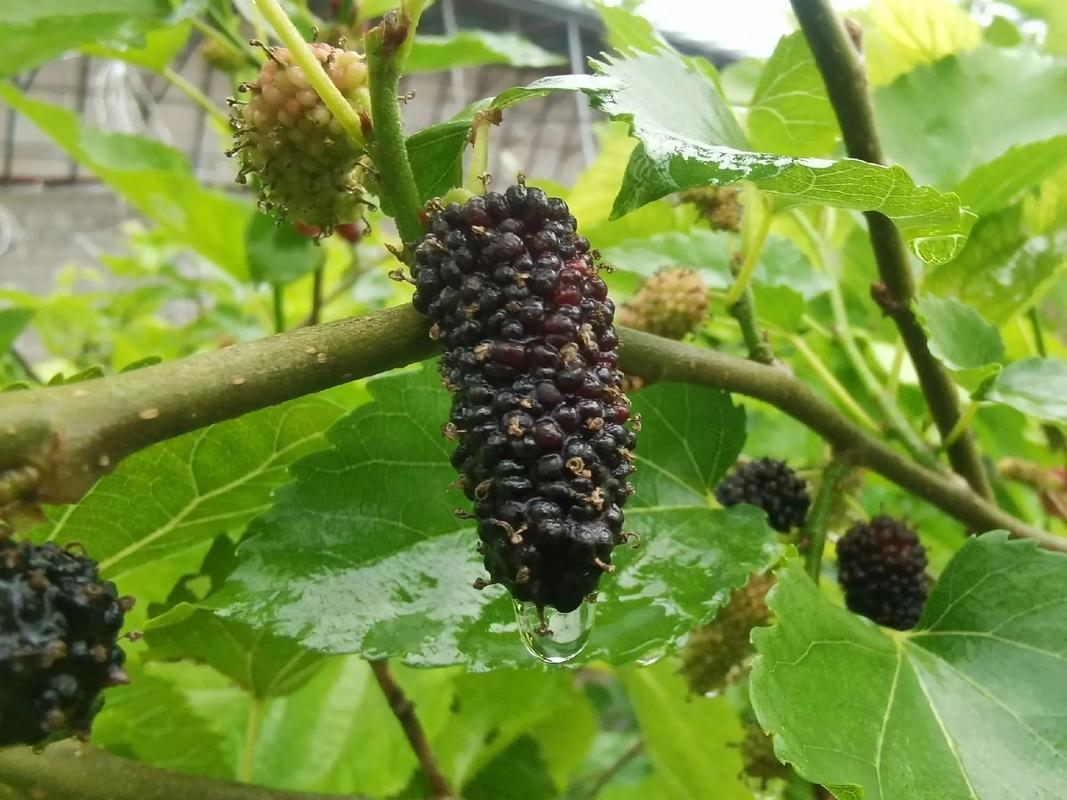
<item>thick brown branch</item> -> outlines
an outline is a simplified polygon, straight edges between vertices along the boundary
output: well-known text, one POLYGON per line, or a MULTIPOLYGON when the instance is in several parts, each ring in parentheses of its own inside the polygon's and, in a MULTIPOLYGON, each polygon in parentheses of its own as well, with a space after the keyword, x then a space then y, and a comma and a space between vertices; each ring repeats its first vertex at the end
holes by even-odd
POLYGON ((35 498, 44 503, 76 502, 97 478, 126 456, 150 444, 255 410, 416 361, 433 354, 435 347, 427 335, 428 324, 411 308, 402 306, 365 316, 313 327, 172 362, 73 385, 6 394, 0 397, 0 497, 4 494, 3 470, 35 468, 39 474, 35 498))
MULTIPOLYGON (((50 387, 0 396, 0 467, 23 468, 14 473, 25 484, 27 464, 37 465, 42 479, 37 486, 37 500, 48 502, 74 501, 120 458, 144 446, 184 432, 348 381, 419 361, 434 353, 425 320, 405 306, 354 319, 308 328, 200 356, 67 387, 50 387), (155 408, 159 415, 142 413, 155 408)), ((764 400, 809 426, 836 448, 852 454, 857 466, 866 466, 945 511, 977 532, 1002 527, 1018 537, 1034 538, 1051 549, 1067 550, 1067 540, 1033 527, 1000 510, 971 491, 963 480, 919 466, 847 420, 840 412, 782 369, 622 328, 621 366, 629 373, 648 378, 705 384, 764 400)), ((0 475, 0 497, 6 484, 0 475)))
MULTIPOLYGON (((876 129, 864 71, 856 49, 828 0, 791 0, 793 8, 822 75, 850 157, 873 163, 886 163, 876 129)), ((887 217, 876 212, 867 212, 869 235, 881 280, 876 296, 883 311, 893 319, 916 370, 922 390, 943 440, 959 421, 960 411, 957 389, 951 377, 930 352, 925 334, 912 308, 915 290, 908 254, 899 230, 887 217)), ((982 496, 992 499, 992 490, 971 431, 965 430, 947 450, 952 467, 982 496)))
POLYGON ((406 696, 389 669, 387 661, 375 660, 369 662, 380 687, 403 730, 416 756, 430 788, 432 798, 450 798, 454 796, 447 780, 440 769, 421 725, 415 713, 413 704, 406 696))
POLYGON ((67 741, 50 746, 40 755, 27 748, 0 749, 0 797, 8 797, 3 792, 4 786, 12 790, 11 797, 21 800, 142 800, 361 800, 357 797, 280 791, 164 770, 118 757, 100 749, 67 741))

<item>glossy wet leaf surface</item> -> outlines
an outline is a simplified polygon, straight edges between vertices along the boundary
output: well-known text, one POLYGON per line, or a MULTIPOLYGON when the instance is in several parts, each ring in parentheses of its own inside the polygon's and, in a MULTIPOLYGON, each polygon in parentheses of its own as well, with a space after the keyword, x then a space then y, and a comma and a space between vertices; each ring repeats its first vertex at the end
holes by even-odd
POLYGON ((753 634, 760 655, 753 670, 752 699, 762 725, 775 734, 777 755, 793 764, 805 778, 831 786, 851 787, 852 794, 871 800, 904 798, 999 800, 1010 797, 1040 800, 1067 795, 1067 727, 1064 723, 1067 687, 1062 679, 1067 653, 1067 555, 1038 550, 1032 542, 1010 542, 1002 532, 968 540, 940 577, 916 630, 904 634, 882 629, 836 605, 819 592, 798 563, 781 572, 770 602, 780 624, 753 634))
MULTIPOLYGON (((294 465, 295 482, 280 492, 276 506, 250 527, 254 536, 239 549, 241 564, 218 596, 208 601, 223 614, 327 652, 357 652, 372 658, 397 657, 412 665, 435 666, 462 663, 479 670, 532 663, 520 644, 510 597, 498 586, 478 593, 470 585, 482 573, 472 524, 455 518, 451 509, 467 504, 459 492, 445 490, 456 477, 447 459, 451 448, 439 432, 450 402, 431 366, 371 382, 370 389, 377 402, 357 410, 330 431, 332 448, 294 465)), ((637 493, 626 508, 628 527, 641 535, 641 548, 618 547, 616 573, 602 580, 596 627, 585 656, 623 664, 672 649, 694 623, 711 615, 748 573, 768 563, 774 539, 760 512, 749 507, 715 511, 709 505, 709 491, 735 460, 744 436, 744 415, 723 392, 691 386, 660 384, 633 396, 644 425, 638 451, 637 493)))

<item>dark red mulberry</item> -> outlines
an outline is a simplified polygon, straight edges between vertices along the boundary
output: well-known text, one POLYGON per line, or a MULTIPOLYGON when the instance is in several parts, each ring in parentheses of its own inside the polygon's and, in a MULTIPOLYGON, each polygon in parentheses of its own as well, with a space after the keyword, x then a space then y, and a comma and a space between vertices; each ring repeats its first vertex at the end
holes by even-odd
POLYGON ((901 630, 913 629, 921 616, 929 588, 925 573, 927 562, 925 550, 916 533, 903 522, 884 515, 875 517, 868 522, 854 524, 837 544, 838 579, 844 593, 847 607, 852 611, 867 617, 881 625, 901 630))
POLYGON ((100 580, 97 565, 89 558, 49 544, 35 545, 29 542, 17 542, 0 534, 0 747, 19 744, 33 744, 70 735, 87 736, 93 720, 101 706, 102 689, 129 681, 123 668, 125 654, 116 644, 125 613, 132 605, 132 598, 118 598, 114 584, 100 580))
POLYGON ((784 533, 803 524, 806 518, 810 501, 806 482, 782 461, 768 458, 762 458, 739 465, 731 476, 725 479, 715 490, 716 499, 725 507, 745 503, 760 507, 766 512, 770 526, 776 530, 784 533))
POLYGON ((474 497, 486 567, 493 581, 505 585, 516 599, 567 612, 577 608, 597 587, 601 573, 611 570, 611 550, 622 538, 622 507, 633 488, 624 480, 632 471, 629 452, 637 443, 633 432, 622 427, 629 415, 620 374, 614 369, 618 339, 612 326, 614 310, 586 239, 578 236, 565 202, 522 184, 457 205, 440 208, 429 215, 426 236, 413 248, 417 307, 433 319, 445 349, 441 364, 443 380, 453 392, 452 434, 460 439, 453 465, 463 473, 465 492, 474 497))

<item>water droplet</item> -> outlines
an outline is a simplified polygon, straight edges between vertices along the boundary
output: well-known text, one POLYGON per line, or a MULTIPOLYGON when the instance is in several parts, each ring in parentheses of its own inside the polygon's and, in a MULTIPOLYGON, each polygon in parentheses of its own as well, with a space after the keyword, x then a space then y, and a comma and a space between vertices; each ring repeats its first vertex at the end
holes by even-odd
POLYGON ((513 601, 522 643, 531 655, 548 664, 561 664, 571 660, 581 653, 587 644, 595 622, 595 604, 585 602, 572 612, 562 613, 550 608, 543 609, 543 618, 536 605, 529 602, 513 601))

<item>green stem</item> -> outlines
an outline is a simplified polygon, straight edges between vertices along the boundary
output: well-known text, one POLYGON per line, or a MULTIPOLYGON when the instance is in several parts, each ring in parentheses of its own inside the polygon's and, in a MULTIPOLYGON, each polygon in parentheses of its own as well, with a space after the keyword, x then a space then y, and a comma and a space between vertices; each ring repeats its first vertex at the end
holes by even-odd
POLYGON ((282 333, 286 328, 284 304, 284 287, 280 284, 272 284, 271 288, 272 292, 272 308, 274 329, 275 333, 282 333))
POLYGON ((807 540, 807 549, 805 553, 805 567, 813 581, 818 584, 821 571, 821 566, 829 524, 841 483, 848 475, 852 468, 850 460, 838 453, 823 471, 818 493, 814 501, 803 530, 803 538, 807 540))
POLYGON ((894 349, 893 359, 889 371, 885 390, 887 396, 895 402, 897 396, 899 391, 900 382, 906 351, 902 341, 898 340, 894 349))
POLYGON ((198 30, 204 37, 209 38, 227 49, 234 55, 246 62, 249 67, 258 68, 259 63, 249 50, 227 29, 222 21, 215 19, 220 26, 219 30, 214 28, 199 18, 194 17, 189 20, 192 26, 198 30))
POLYGON ((746 286, 740 298, 728 308, 729 313, 737 320, 750 359, 765 364, 770 364, 774 362, 774 352, 762 334, 758 326, 754 295, 751 286, 746 286))
POLYGON ((1033 336, 1038 354, 1042 357, 1047 357, 1047 351, 1042 327, 1038 311, 1036 307, 1032 307, 1027 314, 1033 336))
POLYGON ((373 132, 369 146, 375 166, 380 175, 381 190, 389 205, 402 241, 408 246, 422 235, 423 227, 420 216, 421 199, 410 163, 403 133, 402 113, 398 98, 400 78, 422 9, 422 2, 403 8, 402 14, 388 14, 379 25, 366 34, 365 41, 369 73, 370 100, 373 119, 373 132))
POLYGON ((464 188, 475 195, 481 195, 485 193, 485 177, 488 173, 489 143, 489 137, 492 120, 486 114, 479 114, 475 118, 471 131, 472 147, 472 153, 464 188))
POLYGON ((964 409, 960 416, 959 420, 946 437, 941 447, 947 450, 966 430, 970 425, 978 409, 980 404, 978 400, 972 399, 964 409))
MULTIPOLYGON (((892 318, 915 367, 923 394, 943 439, 954 428, 960 417, 958 391, 952 378, 930 352, 925 332, 913 309, 915 286, 908 253, 900 232, 889 218, 877 212, 866 212, 868 231, 881 282, 871 289, 883 312, 892 318)), ((850 157, 876 164, 886 163, 877 133, 862 62, 841 21, 833 10, 830 0, 791 0, 792 7, 822 76, 850 157)), ((992 499, 992 489, 973 436, 969 430, 965 430, 947 452, 954 469, 983 497, 992 499)))
POLYGON ((837 379, 818 356, 799 335, 789 335, 788 339, 839 401, 857 420, 873 431, 880 431, 879 426, 856 401, 852 395, 837 379))
POLYGON ((312 87, 355 145, 360 148, 364 147, 363 129, 359 116, 327 74, 318 60, 313 54, 304 38, 285 12, 277 0, 255 0, 256 5, 273 29, 277 37, 288 50, 291 58, 302 70, 312 87))
POLYGON ((748 287, 753 273, 759 261, 765 242, 770 230, 773 215, 769 209, 761 208, 761 217, 750 242, 745 242, 745 250, 741 267, 737 272, 734 283, 728 291, 724 299, 725 306, 729 307, 738 302, 748 287))
POLYGON ((165 79, 191 99, 208 114, 214 124, 222 130, 229 130, 228 116, 208 97, 199 89, 176 71, 167 65, 160 73, 165 79))
POLYGON ((321 320, 321 314, 324 301, 323 293, 324 275, 324 268, 322 266, 314 272, 312 277, 311 298, 311 308, 305 325, 317 325, 321 320))
POLYGON ((256 747, 258 742, 262 713, 262 701, 256 697, 252 697, 250 706, 238 778, 245 783, 252 783, 253 779, 256 747))

